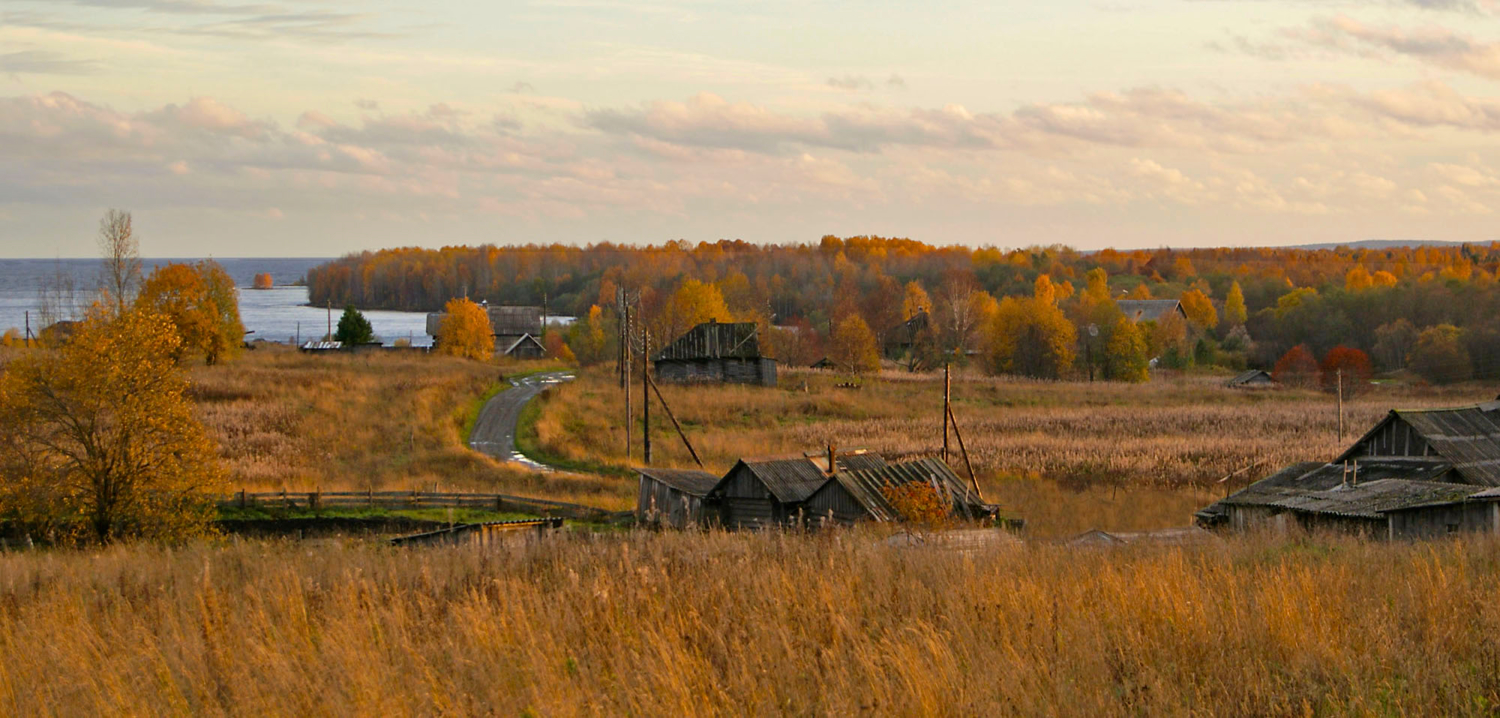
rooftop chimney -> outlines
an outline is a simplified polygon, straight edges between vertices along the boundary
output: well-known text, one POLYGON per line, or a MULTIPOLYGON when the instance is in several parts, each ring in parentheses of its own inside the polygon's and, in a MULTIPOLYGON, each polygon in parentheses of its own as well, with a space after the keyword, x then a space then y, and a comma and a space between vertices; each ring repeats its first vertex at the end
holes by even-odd
POLYGON ((833 475, 837 473, 836 456, 836 448, 834 444, 831 443, 827 445, 828 474, 833 475))

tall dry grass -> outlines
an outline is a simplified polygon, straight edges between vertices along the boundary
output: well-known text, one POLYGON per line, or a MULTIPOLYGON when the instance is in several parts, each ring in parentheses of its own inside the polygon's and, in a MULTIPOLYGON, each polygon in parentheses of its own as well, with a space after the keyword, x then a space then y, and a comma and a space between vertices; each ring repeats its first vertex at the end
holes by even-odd
POLYGON ((1001 544, 969 553, 887 546, 874 532, 831 531, 819 534, 647 534, 566 537, 505 551, 450 549, 411 552, 360 544, 251 543, 172 550, 128 546, 95 553, 0 554, 0 713, 15 715, 221 714, 372 715, 989 715, 1292 714, 1489 715, 1500 705, 1500 615, 1490 609, 1500 597, 1500 545, 1488 539, 1390 546, 1342 539, 1236 541, 1191 548, 1077 549, 1054 545, 1001 544))
POLYGON ((282 347, 267 347, 243 354, 232 363, 192 369, 192 393, 201 417, 219 443, 235 490, 381 490, 432 489, 505 492, 578 501, 616 510, 630 505, 634 493, 620 482, 566 474, 539 474, 500 463, 467 449, 463 430, 479 399, 501 376, 537 368, 524 362, 499 365, 441 356, 390 352, 309 354, 282 347))

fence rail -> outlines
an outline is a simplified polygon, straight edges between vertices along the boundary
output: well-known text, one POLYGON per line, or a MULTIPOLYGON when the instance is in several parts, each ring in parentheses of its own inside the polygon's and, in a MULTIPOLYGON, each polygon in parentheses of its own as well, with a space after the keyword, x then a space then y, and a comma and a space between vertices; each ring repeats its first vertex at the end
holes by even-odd
POLYGON ((617 521, 633 515, 630 511, 614 512, 590 506, 544 499, 503 494, 406 491, 272 492, 248 492, 243 490, 220 499, 219 506, 246 508, 256 507, 317 510, 347 508, 421 509, 430 508, 471 508, 565 517, 588 521, 617 521))

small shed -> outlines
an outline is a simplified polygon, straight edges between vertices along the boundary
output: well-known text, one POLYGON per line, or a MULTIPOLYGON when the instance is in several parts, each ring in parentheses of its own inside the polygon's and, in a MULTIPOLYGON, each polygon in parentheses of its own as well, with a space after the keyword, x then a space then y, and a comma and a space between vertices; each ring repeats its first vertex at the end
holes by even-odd
POLYGON ((802 516, 807 499, 828 481, 827 462, 821 464, 804 455, 742 458, 716 485, 710 495, 720 500, 724 526, 732 528, 756 528, 794 524, 802 516))
POLYGON ((663 382, 680 383, 721 382, 776 386, 776 360, 762 355, 758 340, 758 328, 754 322, 724 323, 709 321, 698 325, 675 340, 652 358, 656 379, 663 382))
POLYGON ((1231 388, 1243 388, 1247 389, 1260 388, 1269 388, 1274 386, 1275 382, 1271 374, 1264 370, 1255 369, 1244 372, 1229 380, 1226 385, 1231 388))
POLYGON ((653 524, 680 529, 710 523, 717 517, 717 502, 709 499, 709 494, 722 478, 703 471, 644 467, 635 469, 639 476, 639 489, 636 519, 640 524, 653 524))

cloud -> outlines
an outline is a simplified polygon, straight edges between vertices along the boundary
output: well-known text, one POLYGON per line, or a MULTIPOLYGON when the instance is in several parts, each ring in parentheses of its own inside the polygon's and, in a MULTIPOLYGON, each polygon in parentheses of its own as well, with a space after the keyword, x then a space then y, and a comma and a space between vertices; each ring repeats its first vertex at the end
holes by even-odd
POLYGON ((1500 79, 1500 43, 1478 41, 1468 36, 1438 27, 1429 27, 1412 30, 1367 25, 1346 16, 1339 16, 1316 24, 1314 31, 1308 34, 1309 41, 1329 48, 1355 52, 1372 50, 1398 56, 1409 57, 1428 64, 1474 74, 1492 79, 1500 79))
POLYGON ((62 55, 51 51, 27 50, 0 54, 0 74, 18 75, 22 74, 83 75, 94 74, 100 71, 100 66, 95 61, 70 59, 62 55))
POLYGON ((902 77, 897 74, 893 73, 887 79, 885 83, 888 88, 906 89, 907 83, 902 77))
MULTIPOLYGON (((243 39, 284 40, 291 38, 326 42, 343 40, 399 37, 404 34, 370 29, 376 15, 368 12, 350 12, 278 3, 225 3, 206 0, 62 0, 56 4, 107 10, 134 15, 146 13, 162 20, 138 29, 142 32, 243 39)), ((115 25, 85 23, 68 14, 56 15, 49 13, 32 12, 28 13, 5 13, 3 24, 98 34, 111 34, 119 31, 115 25)))
POLYGON ((827 85, 838 89, 854 91, 867 90, 874 90, 874 83, 867 77, 851 75, 846 75, 841 78, 836 77, 827 79, 827 85))

